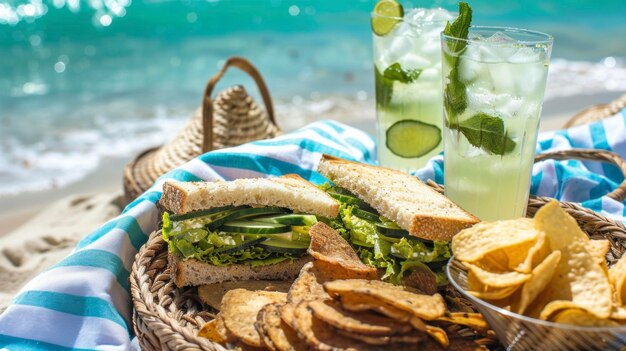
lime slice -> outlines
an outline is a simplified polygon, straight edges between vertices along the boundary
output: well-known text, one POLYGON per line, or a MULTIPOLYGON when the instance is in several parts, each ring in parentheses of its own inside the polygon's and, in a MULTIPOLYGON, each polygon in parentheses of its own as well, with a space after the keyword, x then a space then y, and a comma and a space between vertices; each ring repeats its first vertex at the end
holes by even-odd
POLYGON ((414 120, 402 120, 393 124, 386 132, 386 146, 391 152, 400 157, 407 158, 415 158, 425 155, 437 147, 441 141, 441 130, 436 126, 418 121, 414 120))
POLYGON ((371 22, 372 29, 374 33, 380 36, 387 35, 401 19, 403 16, 403 9, 400 3, 395 0, 380 0, 375 5, 371 22))

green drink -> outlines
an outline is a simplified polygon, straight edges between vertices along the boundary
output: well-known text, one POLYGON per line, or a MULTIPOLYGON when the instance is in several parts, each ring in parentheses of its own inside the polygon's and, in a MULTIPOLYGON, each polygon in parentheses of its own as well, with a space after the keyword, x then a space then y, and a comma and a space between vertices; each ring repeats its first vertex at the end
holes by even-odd
POLYGON ((463 208, 484 220, 496 220, 516 218, 525 216, 540 115, 544 94, 553 37, 546 34, 518 29, 495 27, 471 27, 465 39, 453 36, 448 28, 442 35, 445 124, 444 128, 445 194, 463 208))
POLYGON ((424 166, 428 159, 442 151, 441 133, 442 125, 441 66, 441 55, 439 35, 452 15, 444 9, 410 9, 405 12, 399 3, 393 0, 381 0, 376 6, 372 15, 373 45, 376 97, 378 158, 380 165, 408 172, 416 170, 424 166))

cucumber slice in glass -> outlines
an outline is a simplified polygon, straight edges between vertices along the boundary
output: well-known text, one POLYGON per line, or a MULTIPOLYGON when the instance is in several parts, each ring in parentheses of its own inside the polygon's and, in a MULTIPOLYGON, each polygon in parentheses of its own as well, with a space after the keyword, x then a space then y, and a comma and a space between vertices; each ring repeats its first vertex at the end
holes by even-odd
POLYGON ((309 242, 301 241, 290 241, 270 238, 263 241, 257 245, 269 251, 281 253, 300 254, 305 254, 309 246, 309 242))
POLYGON ((270 223, 255 221, 232 221, 224 224, 218 228, 221 231, 231 233, 259 234, 277 234, 284 233, 290 230, 290 226, 276 223, 270 223))
POLYGON ((379 36, 384 36, 391 32, 397 23, 401 21, 403 16, 404 16, 403 9, 400 3, 395 0, 380 0, 375 5, 371 22, 372 31, 379 36))
POLYGON ((402 120, 395 123, 386 130, 386 146, 391 152, 400 157, 407 158, 416 158, 425 155, 436 148, 440 143, 442 138, 440 128, 434 125, 429 124, 414 120, 402 120))

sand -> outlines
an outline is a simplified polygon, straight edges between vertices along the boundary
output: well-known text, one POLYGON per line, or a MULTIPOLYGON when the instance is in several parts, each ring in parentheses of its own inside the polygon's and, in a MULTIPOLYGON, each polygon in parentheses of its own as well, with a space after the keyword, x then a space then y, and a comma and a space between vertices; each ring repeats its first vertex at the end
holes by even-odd
MULTIPOLYGON (((83 180, 65 188, 11 196, 0 197, 0 220, 3 224, 0 228, 0 279, 3 283, 0 287, 0 312, 4 309, 16 292, 35 275, 51 266, 67 255, 81 238, 100 226, 104 222, 120 213, 121 209, 119 198, 121 194, 123 166, 129 159, 110 159, 104 161, 95 173, 83 180)), ((595 103, 607 102, 619 96, 619 92, 605 94, 552 100, 544 103, 544 116, 541 123, 541 131, 560 129, 571 115, 585 106, 595 103)), ((347 121, 348 116, 344 115, 336 119, 361 129, 373 135, 375 131, 372 111, 370 116, 364 116, 347 121)), ((330 119, 334 116, 324 116, 330 119)))

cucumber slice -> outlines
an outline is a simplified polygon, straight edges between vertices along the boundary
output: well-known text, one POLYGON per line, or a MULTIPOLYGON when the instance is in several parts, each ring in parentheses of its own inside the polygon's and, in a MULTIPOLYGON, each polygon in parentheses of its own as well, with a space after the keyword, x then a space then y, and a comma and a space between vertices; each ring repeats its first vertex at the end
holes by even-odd
POLYGON ((284 233, 290 230, 290 226, 276 223, 269 223, 257 221, 235 221, 231 222, 228 222, 217 228, 221 231, 231 233, 260 234, 277 234, 284 233))
POLYGON ((352 209, 352 214, 360 218, 373 222, 378 223, 376 222, 381 222, 378 214, 372 213, 372 212, 356 208, 352 209))
POLYGON ((363 247, 371 248, 375 247, 373 246, 375 245, 371 244, 358 240, 352 239, 351 242, 355 245, 363 247))
POLYGON ((384 236, 395 238, 410 238, 409 232, 401 228, 393 223, 388 222, 384 223, 380 222, 381 223, 375 223, 377 231, 384 236))
POLYGON ((315 215, 297 214, 288 214, 284 215, 254 218, 255 221, 270 223, 276 223, 285 225, 296 226, 309 226, 313 225, 317 223, 317 219, 315 215))
POLYGON ((434 125, 429 124, 414 120, 402 120, 393 124, 386 132, 386 146, 391 152, 400 157, 407 158, 416 158, 425 155, 436 148, 440 143, 442 138, 440 128, 434 125))
POLYGON ((276 207, 261 207, 257 208, 251 207, 247 207, 243 208, 237 208, 225 213, 206 225, 209 230, 213 231, 225 223, 230 222, 236 219, 249 217, 253 216, 270 214, 285 213, 286 210, 276 207))
POLYGON ((215 251, 218 253, 223 253, 225 254, 243 250, 256 245, 267 239, 263 238, 254 238, 256 239, 252 239, 246 240, 239 244, 234 246, 223 247, 215 251))
POLYGON ((441 259, 443 260, 439 260, 426 263, 427 266, 433 271, 438 271, 442 269, 448 262, 448 259, 441 259))
POLYGON ((353 195, 342 194, 332 191, 328 191, 328 194, 332 197, 340 201, 341 202, 359 206, 361 204, 365 204, 364 202, 356 197, 352 196, 353 195))
POLYGON ((309 246, 309 242, 299 241, 290 241, 270 238, 258 244, 258 246, 270 251, 281 253, 300 254, 305 254, 309 246))
POLYGON ((375 5, 371 22, 372 31, 379 36, 384 36, 391 32, 397 23, 401 21, 404 15, 402 5, 395 0, 380 0, 375 5))
POLYGON ((179 221, 196 218, 203 217, 209 215, 216 214, 227 210, 236 209, 232 206, 224 206, 226 207, 221 207, 191 212, 183 214, 174 214, 170 215, 170 221, 179 221))

